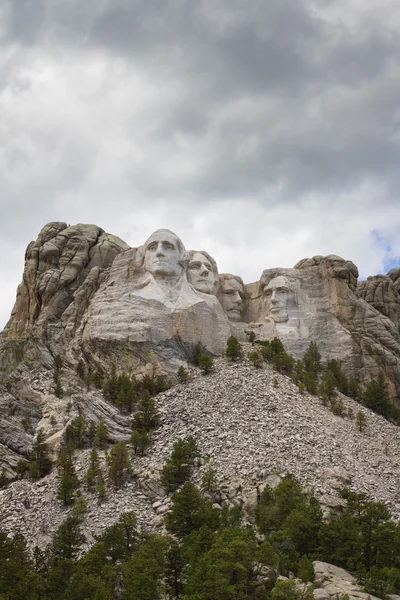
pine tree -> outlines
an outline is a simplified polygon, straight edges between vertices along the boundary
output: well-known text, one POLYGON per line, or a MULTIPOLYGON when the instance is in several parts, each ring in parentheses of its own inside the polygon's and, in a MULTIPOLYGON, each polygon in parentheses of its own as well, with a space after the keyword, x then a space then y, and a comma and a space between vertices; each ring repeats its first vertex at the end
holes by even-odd
POLYGON ((48 474, 51 469, 51 462, 48 453, 48 447, 45 441, 45 436, 43 430, 39 429, 37 432, 36 437, 33 443, 31 453, 31 461, 29 467, 31 477, 34 479, 42 477, 48 474))
POLYGON ((85 541, 85 537, 81 531, 82 516, 73 511, 71 512, 61 524, 56 531, 51 546, 52 562, 56 564, 64 560, 72 560, 77 557, 82 545, 85 541))
POLYGON ((132 428, 137 431, 142 432, 149 432, 153 430, 158 426, 159 420, 159 414, 156 408, 155 402, 147 389, 142 392, 141 400, 138 404, 137 411, 134 416, 132 428))
POLYGON ((123 442, 119 442, 112 447, 108 459, 108 477, 110 481, 115 488, 121 487, 131 473, 132 471, 127 447, 123 442))
POLYGON ((203 353, 202 348, 200 342, 198 342, 195 346, 193 352, 192 358, 192 362, 195 366, 199 366, 199 361, 200 357, 203 353))
POLYGON ((213 361, 212 357, 207 354, 202 354, 199 359, 199 368, 204 372, 202 373, 207 374, 211 372, 213 368, 214 361, 213 361))
POLYGON ((97 481, 96 493, 98 497, 100 502, 106 497, 106 488, 104 478, 101 470, 99 473, 97 481))
POLYGON ((174 443, 172 452, 169 458, 166 462, 161 472, 161 482, 165 490, 169 492, 176 490, 181 485, 191 477, 194 464, 194 460, 198 453, 197 445, 195 439, 191 436, 185 439, 181 439, 174 443))
POLYGON ((227 341, 227 343, 225 351, 225 355, 229 360, 234 361, 242 357, 242 347, 235 336, 230 336, 227 341))
POLYGON ((109 433, 108 429, 102 420, 98 425, 97 425, 95 438, 94 442, 95 446, 101 449, 105 449, 107 445, 107 441, 109 433))
POLYGON ((360 433, 365 429, 367 421, 365 413, 361 410, 359 410, 356 415, 356 425, 360 433))
POLYGON ((389 406, 387 388, 386 380, 382 372, 380 372, 377 379, 370 382, 364 392, 364 402, 367 407, 382 415, 387 416, 389 412, 389 406))
POLYGON ((99 473, 100 465, 98 454, 96 449, 92 449, 89 459, 89 466, 86 475, 86 485, 89 490, 93 490, 97 477, 99 473))
POLYGON ((146 451, 150 444, 151 438, 151 434, 148 432, 135 429, 131 435, 130 441, 132 445, 135 454, 142 456, 144 455, 146 451))
POLYGON ((65 505, 73 504, 75 500, 75 492, 79 484, 75 469, 73 462, 73 453, 68 449, 61 457, 58 467, 58 473, 57 477, 58 481, 57 498, 63 501, 65 505))
POLYGON ((177 375, 180 382, 181 383, 186 383, 188 379, 189 375, 188 371, 181 365, 178 370, 177 375))
POLYGON ((320 386, 320 391, 324 404, 328 402, 332 403, 335 399, 337 395, 336 390, 336 381, 334 373, 328 369, 322 379, 320 386))
POLYGON ((259 353, 255 350, 253 350, 248 353, 248 358, 251 363, 257 368, 258 368, 261 366, 262 362, 262 358, 259 353))

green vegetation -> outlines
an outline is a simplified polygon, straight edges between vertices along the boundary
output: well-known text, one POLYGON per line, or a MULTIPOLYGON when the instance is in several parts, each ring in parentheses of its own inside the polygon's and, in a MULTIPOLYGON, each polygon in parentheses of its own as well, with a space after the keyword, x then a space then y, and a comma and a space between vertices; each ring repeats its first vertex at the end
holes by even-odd
POLYGON ((181 439, 174 443, 172 453, 165 463, 161 472, 161 482, 164 488, 168 493, 175 490, 190 478, 193 470, 194 460, 198 455, 198 451, 195 439, 190 436, 187 438, 181 439))
POLYGON ((238 360, 238 359, 242 358, 243 353, 241 344, 240 344, 235 336, 230 336, 227 342, 225 351, 225 355, 229 360, 234 361, 238 360))
MULTIPOLYGON (((305 582, 313 580, 312 560, 330 562, 353 572, 367 593, 383 598, 400 592, 400 525, 393 522, 384 504, 369 501, 365 496, 343 489, 341 494, 348 502, 342 514, 325 523, 322 518, 322 512, 316 500, 307 498, 296 480, 288 474, 274 490, 267 486, 261 494, 255 513, 257 529, 241 525, 240 510, 217 510, 193 483, 187 481, 171 496, 171 507, 164 520, 168 534, 163 536, 141 531, 133 512, 122 513, 119 521, 95 537, 95 544, 85 553, 81 552, 85 539, 82 531, 82 520, 86 504, 82 495, 56 531, 52 540, 44 550, 35 549, 31 555, 22 535, 8 536, 0 530, 0 598, 9 600, 113 600, 161 600, 165 598, 191 600, 295 600, 296 592, 294 579, 277 580, 277 574, 288 576, 289 571, 305 582), (264 541, 256 541, 261 533, 264 541)), ((313 596, 311 589, 301 595, 302 600, 311 600, 313 596)))
POLYGON ((204 374, 207 374, 211 372, 213 368, 214 362, 211 356, 207 354, 201 354, 199 358, 199 362, 198 364, 199 368, 203 371, 204 374))
POLYGON ((107 457, 108 469, 108 477, 111 484, 116 488, 120 488, 126 481, 132 472, 131 463, 127 446, 122 442, 117 442, 111 449, 107 457))
POLYGON ((178 370, 177 375, 178 379, 180 383, 186 383, 188 380, 189 376, 189 372, 181 365, 178 370))
POLYGON ((261 366, 263 358, 257 350, 253 350, 248 353, 248 358, 251 363, 257 368, 259 368, 261 366))

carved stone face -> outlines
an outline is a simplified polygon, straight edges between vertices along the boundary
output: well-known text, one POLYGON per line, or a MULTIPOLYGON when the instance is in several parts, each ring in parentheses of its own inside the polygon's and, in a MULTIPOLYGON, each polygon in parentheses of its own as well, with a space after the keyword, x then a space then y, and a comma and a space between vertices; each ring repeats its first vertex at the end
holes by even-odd
POLYGON ((218 298, 229 320, 236 321, 240 321, 243 307, 244 288, 243 285, 233 277, 226 279, 220 278, 220 287, 218 295, 218 298))
POLYGON ((206 294, 211 294, 214 292, 215 284, 215 275, 213 270, 213 266, 204 254, 195 252, 193 255, 188 265, 187 276, 190 283, 196 290, 206 294))
POLYGON ((272 317, 273 320, 278 323, 286 322, 289 318, 287 310, 287 304, 290 292, 289 284, 285 276, 278 276, 270 281, 268 285, 264 289, 264 295, 266 302, 267 314, 272 317))
POLYGON ((145 254, 144 265, 146 270, 156 277, 160 276, 163 277, 180 276, 183 267, 180 263, 183 253, 180 240, 175 234, 166 230, 158 230, 150 236, 145 245, 145 254))

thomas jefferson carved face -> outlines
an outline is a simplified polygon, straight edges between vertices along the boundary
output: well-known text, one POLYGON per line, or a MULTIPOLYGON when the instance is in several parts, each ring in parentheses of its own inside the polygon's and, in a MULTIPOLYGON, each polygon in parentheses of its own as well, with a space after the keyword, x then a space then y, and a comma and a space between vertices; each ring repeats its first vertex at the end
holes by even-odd
POLYGON ((286 322, 289 318, 287 310, 287 304, 290 292, 289 283, 285 276, 278 276, 270 281, 264 289, 264 296, 266 300, 267 313, 277 323, 286 322))
POLYGON ((191 257, 188 266, 187 275, 189 281, 195 290, 207 294, 211 294, 214 292, 216 280, 216 275, 214 266, 209 258, 205 254, 198 252, 190 253, 191 257))
POLYGON ((145 244, 145 255, 144 264, 146 271, 150 272, 155 277, 167 277, 180 276, 183 268, 181 262, 184 252, 184 248, 182 242, 175 234, 168 230, 160 229, 152 234, 145 244))
POLYGON ((218 298, 229 320, 236 321, 240 321, 243 307, 244 289, 243 283, 240 279, 232 275, 227 277, 223 275, 220 278, 220 288, 218 294, 218 298))

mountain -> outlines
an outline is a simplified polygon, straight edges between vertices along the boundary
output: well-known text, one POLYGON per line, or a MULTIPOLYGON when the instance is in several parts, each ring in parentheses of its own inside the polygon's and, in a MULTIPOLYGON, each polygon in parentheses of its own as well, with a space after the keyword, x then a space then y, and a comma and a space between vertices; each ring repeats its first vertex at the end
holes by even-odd
POLYGON ((217 509, 241 507, 244 520, 253 523, 256 504, 266 484, 276 487, 287 472, 297 477, 308 497, 317 498, 327 520, 347 505, 340 491, 345 486, 385 505, 397 520, 400 515, 400 497, 398 491, 400 430, 395 422, 400 401, 400 268, 359 283, 356 265, 335 255, 303 259, 291 269, 265 269, 256 283, 244 284, 239 275, 219 274, 216 262, 206 251, 187 250, 176 234, 164 229, 154 232, 142 246, 132 248, 95 225, 49 223, 27 248, 23 278, 12 314, 0 338, 0 456, 4 486, 0 491, 0 523, 5 532, 24 534, 31 545, 45 546, 69 511, 59 497, 61 455, 65 456, 68 439, 82 426, 88 439, 77 447, 73 460, 80 485, 84 491, 95 429, 104 425, 107 439, 97 452, 104 477, 109 467, 105 452, 121 441, 126 444, 134 465, 124 484, 115 490, 109 483, 101 502, 94 491, 85 492, 88 504, 82 523, 88 546, 125 511, 134 510, 143 529, 161 531, 172 500, 161 484, 161 470, 176 442, 193 435, 199 450, 192 479, 197 484, 212 467, 220 490, 212 499, 217 509), (296 363, 315 343, 321 358, 321 372, 315 371, 316 382, 328 368, 336 370, 338 388, 344 380, 362 388, 379 381, 392 408, 383 416, 360 405, 360 400, 329 389, 325 375, 320 393, 309 393, 296 363), (153 398, 160 417, 152 432, 150 446, 143 456, 133 455, 132 424, 148 391, 153 398), (21 461, 32 461, 32 445, 38 438, 42 434, 51 460, 43 477, 22 475, 21 461), (214 357, 214 367, 208 376, 190 362, 197 351, 214 357), (223 356, 229 337, 234 336, 243 346, 242 358, 232 361, 223 356), (179 384, 178 367, 189 369, 188 382, 179 384), (276 337, 283 341, 281 360, 275 360, 276 337), (260 365, 250 357, 256 350, 260 365))

